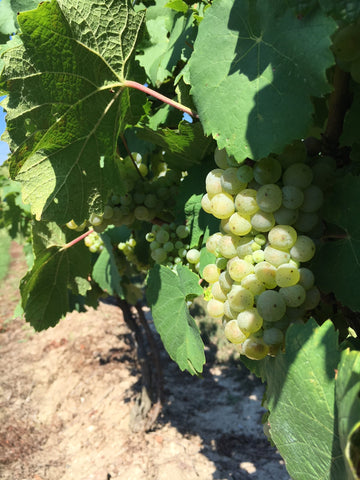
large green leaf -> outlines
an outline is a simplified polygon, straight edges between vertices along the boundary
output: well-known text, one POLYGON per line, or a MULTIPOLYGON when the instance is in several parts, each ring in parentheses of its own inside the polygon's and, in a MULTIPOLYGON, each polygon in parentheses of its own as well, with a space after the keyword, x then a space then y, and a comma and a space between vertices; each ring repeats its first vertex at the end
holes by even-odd
POLYGON ((358 293, 358 286, 360 282, 360 224, 358 220, 360 211, 359 204, 360 178, 349 174, 339 180, 326 198, 325 210, 323 214, 325 220, 344 229, 343 238, 336 239, 330 239, 322 244, 312 265, 317 281, 318 286, 325 292, 334 292, 338 300, 353 310, 360 311, 360 297, 358 293))
POLYGON ((21 281, 20 288, 23 308, 26 320, 38 331, 55 326, 58 322, 71 308, 71 293, 77 295, 84 295, 90 286, 87 281, 90 270, 90 252, 83 242, 77 244, 71 248, 63 249, 64 244, 75 236, 74 231, 65 232, 54 223, 36 222, 33 229, 35 261, 32 268, 21 281))
POLYGON ((342 352, 341 360, 339 364, 336 386, 336 395, 338 410, 338 416, 340 440, 342 449, 345 456, 350 478, 354 480, 359 478, 360 466, 360 352, 347 350, 342 352))
POLYGON ((80 0, 75 3, 69 0, 54 0, 41 4, 37 9, 17 15, 22 34, 19 41, 10 44, 3 56, 5 65, 2 73, 0 86, 9 96, 4 102, 11 151, 11 174, 23 183, 23 195, 26 202, 30 204, 37 219, 53 220, 64 224, 72 218, 78 223, 89 216, 89 212, 101 210, 111 190, 122 183, 116 165, 116 146, 118 134, 139 119, 141 108, 139 93, 122 86, 131 66, 131 60, 142 28, 144 13, 134 13, 127 0, 115 1, 98 0, 91 2, 80 0))
POLYGON ((335 400, 335 373, 340 357, 335 329, 331 321, 327 321, 320 327, 311 319, 304 325, 294 325, 289 328, 286 338, 286 353, 282 354, 266 363, 267 399, 270 412, 269 419, 272 439, 286 463, 287 469, 293 480, 346 480, 346 472, 338 435, 335 400))
POLYGON ((155 326, 160 335, 166 349, 171 358, 177 363, 181 370, 188 370, 192 375, 201 373, 205 362, 204 347, 198 327, 189 312, 187 301, 202 294, 202 288, 198 285, 199 278, 185 266, 177 265, 176 273, 167 267, 157 265, 149 271, 147 282, 147 300, 152 312, 155 326))
POLYGON ((279 152, 295 138, 301 138, 307 133, 312 121, 312 96, 320 96, 329 91, 330 87, 326 78, 326 69, 335 62, 329 47, 331 42, 329 36, 335 30, 335 22, 319 12, 303 19, 296 17, 284 0, 265 0, 259 1, 215 0, 211 8, 207 10, 204 19, 201 23, 190 62, 190 75, 194 100, 206 134, 212 134, 220 148, 224 148, 240 162, 247 157, 258 159, 272 152, 279 152))

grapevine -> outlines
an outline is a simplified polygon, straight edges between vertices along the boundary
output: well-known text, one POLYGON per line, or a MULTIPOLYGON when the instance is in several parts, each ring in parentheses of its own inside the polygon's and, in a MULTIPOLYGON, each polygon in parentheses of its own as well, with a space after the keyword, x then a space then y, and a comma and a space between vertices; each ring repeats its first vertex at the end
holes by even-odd
MULTIPOLYGON (((55 326, 68 311, 94 306, 106 295, 114 298, 136 335, 145 332, 149 345, 155 346, 142 307, 146 302, 165 348, 180 369, 201 376, 206 362, 204 343, 190 309, 197 298, 205 298, 207 314, 217 320, 237 359, 265 382, 266 433, 284 458, 290 475, 295 479, 321 478, 355 480, 359 475, 360 296, 360 235, 359 231, 360 145, 358 132, 360 95, 360 9, 358 2, 242 1, 229 0, 199 1, 84 1, 52 0, 15 12, 12 2, 5 2, 6 20, 0 24, 0 85, 7 126, 4 138, 11 151, 1 178, 1 227, 33 246, 29 270, 20 283, 21 303, 25 318, 37 331, 55 326), (312 445, 318 445, 319 459, 312 445)), ((156 403, 162 395, 158 387, 156 403)))

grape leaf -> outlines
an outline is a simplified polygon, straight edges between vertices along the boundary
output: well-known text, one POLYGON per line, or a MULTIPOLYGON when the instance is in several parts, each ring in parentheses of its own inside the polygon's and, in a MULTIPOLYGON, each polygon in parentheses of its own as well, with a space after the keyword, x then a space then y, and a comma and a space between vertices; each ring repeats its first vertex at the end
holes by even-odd
POLYGON ((342 145, 352 146, 355 143, 360 143, 359 135, 358 134, 358 130, 356 127, 357 123, 360 113, 360 89, 357 84, 354 88, 354 94, 351 105, 345 116, 342 134, 340 138, 340 141, 342 145))
POLYGON ((347 349, 342 352, 338 370, 336 385, 336 397, 338 409, 338 418, 340 439, 341 445, 346 461, 349 473, 349 478, 354 480, 358 478, 357 473, 360 467, 360 444, 359 440, 360 422, 360 352, 347 349))
POLYGON ((104 243, 104 248, 97 259, 94 265, 92 275, 93 280, 106 292, 111 295, 117 295, 123 298, 123 291, 120 283, 121 279, 113 251, 113 247, 110 236, 105 233, 101 235, 101 237, 104 243))
POLYGON ((158 85, 164 82, 167 77, 171 76, 177 64, 180 60, 185 61, 189 58, 192 52, 192 44, 196 35, 196 30, 193 26, 193 21, 191 12, 185 15, 173 11, 165 6, 167 0, 156 1, 156 5, 149 7, 146 14, 146 25, 150 38, 147 46, 145 43, 141 47, 141 53, 136 57, 144 68, 147 74, 149 79, 153 85, 158 85))
POLYGON ((11 258, 10 253, 11 237, 5 229, 1 229, 0 232, 0 281, 4 279, 7 275, 10 263, 11 258))
MULTIPOLYGON (((19 30, 19 26, 17 21, 17 17, 18 13, 24 11, 33 9, 37 7, 41 0, 1 0, 0 5, 0 35, 2 35, 8 40, 10 35, 15 33, 19 30)), ((1 42, 1 36, 0 39, 1 42)))
POLYGON ((271 437, 285 461, 288 472, 293 480, 346 479, 346 473, 338 435, 335 401, 335 370, 340 359, 337 343, 337 334, 330 319, 319 327, 312 318, 304 325, 292 325, 288 330, 286 337, 286 352, 266 362, 267 400, 270 412, 269 419, 271 437))
POLYGON ((70 248, 62 249, 65 244, 76 236, 76 232, 68 230, 66 233, 54 223, 36 222, 33 227, 34 248, 35 260, 32 268, 21 281, 20 285, 21 297, 26 320, 38 331, 55 326, 64 314, 70 311, 71 292, 76 295, 81 295, 86 290, 84 280, 88 278, 90 270, 90 252, 83 242, 77 244, 70 248))
POLYGON ((192 124, 182 120, 176 130, 167 128, 164 128, 154 131, 147 127, 137 128, 137 135, 142 139, 156 144, 163 148, 166 152, 166 161, 171 168, 184 170, 194 165, 198 164, 201 160, 208 152, 212 142, 211 138, 205 137, 200 123, 192 124))
POLYGON ((358 198, 360 187, 360 178, 349 174, 337 182, 326 198, 323 216, 325 220, 343 229, 344 237, 337 240, 332 239, 322 243, 312 264, 312 268, 315 274, 317 284, 322 291, 329 292, 334 292, 339 301, 356 311, 360 311, 360 298, 358 294, 358 286, 360 282, 360 223, 353 220, 358 218, 360 213, 358 198))
POLYGON ((326 71, 335 61, 329 48, 331 43, 329 36, 335 29, 335 22, 320 12, 303 19, 296 17, 284 1, 265 0, 261 2, 225 0, 213 4, 208 10, 199 27, 199 32, 194 45, 194 52, 190 59, 190 76, 195 104, 206 135, 212 135, 217 140, 219 148, 224 148, 240 162, 247 157, 258 159, 272 152, 280 153, 294 138, 302 138, 307 132, 312 122, 312 108, 311 96, 321 96, 330 90, 326 77, 326 71))
POLYGON ((204 347, 198 327, 189 312, 187 301, 204 293, 198 283, 199 278, 185 266, 178 265, 175 272, 166 267, 157 265, 150 270, 147 280, 147 300, 152 312, 155 326, 160 335, 168 354, 178 365, 181 370, 188 370, 192 375, 201 373, 205 362, 204 347))
POLYGON ((22 33, 18 40, 10 45, 3 54, 4 66, 0 81, 0 87, 9 95, 3 103, 7 114, 7 125, 11 152, 11 175, 22 182, 24 201, 30 204, 37 219, 54 220, 63 224, 73 218, 79 224, 93 211, 100 212, 111 190, 122 184, 116 165, 116 145, 119 132, 124 131, 127 125, 136 123, 140 117, 144 95, 123 86, 124 78, 130 74, 131 62, 135 47, 142 30, 144 13, 135 13, 127 1, 112 1, 98 0, 94 3, 81 0, 75 3, 69 0, 53 0, 42 4, 35 10, 22 13, 17 17, 22 33))

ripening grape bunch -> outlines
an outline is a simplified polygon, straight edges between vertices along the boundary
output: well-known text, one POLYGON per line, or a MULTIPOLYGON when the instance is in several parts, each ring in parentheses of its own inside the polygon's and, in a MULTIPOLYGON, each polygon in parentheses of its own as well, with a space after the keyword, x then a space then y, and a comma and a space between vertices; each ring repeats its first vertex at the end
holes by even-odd
POLYGON ((335 57, 341 69, 350 73, 354 81, 360 84, 360 19, 356 22, 339 28, 335 33, 333 37, 333 42, 332 49, 335 57))
POLYGON ((114 193, 105 207, 102 214, 92 214, 89 219, 89 223, 97 232, 101 233, 110 225, 120 226, 122 225, 131 226, 137 221, 151 222, 158 217, 166 221, 171 220, 173 216, 171 212, 175 204, 178 187, 182 177, 182 173, 168 169, 161 172, 159 176, 151 176, 147 166, 142 161, 141 154, 133 153, 132 156, 136 164, 135 168, 131 157, 125 157, 121 162, 121 173, 126 193, 114 193))
POLYGON ((252 165, 235 166, 223 151, 215 151, 215 161, 218 167, 207 174, 206 181, 206 193, 202 199, 202 208, 220 220, 219 231, 207 238, 206 249, 216 256, 216 261, 203 269, 202 277, 208 282, 211 293, 207 306, 208 313, 213 317, 222 319, 226 338, 236 345, 240 353, 252 359, 263 359, 267 354, 274 355, 283 347, 285 332, 291 322, 302 321, 307 311, 314 309, 320 300, 320 292, 314 284, 314 276, 310 269, 303 265, 312 259, 315 253, 315 243, 306 233, 315 230, 320 222, 318 213, 323 203, 324 176, 318 175, 326 161, 328 181, 335 165, 321 158, 313 168, 308 164, 305 150, 302 144, 296 144, 277 157, 272 155, 252 165))
POLYGON ((199 267, 200 252, 195 249, 189 249, 189 241, 190 229, 185 225, 178 225, 173 222, 172 223, 159 225, 153 225, 150 232, 146 234, 146 239, 149 243, 151 257, 155 263, 164 265, 172 268, 178 264, 187 264, 193 271, 198 271, 199 267))

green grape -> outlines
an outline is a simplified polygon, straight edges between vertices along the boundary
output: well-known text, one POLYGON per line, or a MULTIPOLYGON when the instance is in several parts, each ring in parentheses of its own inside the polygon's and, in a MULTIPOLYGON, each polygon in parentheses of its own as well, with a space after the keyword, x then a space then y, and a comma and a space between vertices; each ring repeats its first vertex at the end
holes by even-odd
POLYGON ((223 291, 219 282, 220 281, 217 281, 213 283, 211 290, 212 296, 217 300, 224 302, 227 300, 227 296, 225 292, 223 291))
POLYGON ((152 217, 149 211, 146 207, 142 205, 139 205, 135 208, 134 213, 135 217, 137 220, 144 221, 150 221, 152 217))
POLYGON ((299 235, 294 245, 290 250, 290 254, 292 258, 296 261, 301 262, 306 262, 310 260, 314 257, 315 251, 315 245, 311 238, 304 235, 299 235))
POLYGON ((229 260, 227 264, 227 269, 231 278, 236 282, 240 282, 244 277, 248 275, 254 271, 254 266, 236 256, 229 260))
POLYGON ((288 250, 295 244, 297 237, 296 230, 292 227, 288 225, 277 225, 270 230, 268 234, 268 239, 272 247, 283 250, 288 250))
POLYGON ((103 223, 103 219, 102 216, 93 213, 90 215, 89 222, 95 227, 99 226, 103 223))
POLYGON ((257 242, 253 241, 251 245, 251 248, 253 252, 261 250, 261 247, 257 242))
POLYGON ((282 192, 279 186, 275 184, 266 184, 259 188, 257 192, 256 199, 257 203, 261 210, 265 212, 270 213, 274 212, 279 209, 282 203, 282 192))
POLYGON ((228 167, 227 154, 225 149, 218 150, 220 149, 216 148, 214 154, 214 160, 217 166, 221 169, 225 169, 228 167))
POLYGON ((235 211, 234 200, 230 194, 226 193, 218 193, 212 197, 210 204, 211 205, 212 215, 220 219, 227 218, 231 216, 235 211))
POLYGON ((282 170, 281 166, 278 160, 272 157, 268 157, 262 159, 255 164, 253 170, 254 178, 259 185, 274 184, 279 180, 281 176, 282 170))
POLYGON ((259 263, 264 261, 265 259, 265 255, 263 250, 256 250, 258 251, 254 251, 254 253, 252 255, 253 260, 255 263, 259 263))
POLYGON ((313 213, 320 209, 323 203, 324 198, 322 190, 318 186, 314 185, 310 185, 309 187, 304 190, 304 200, 300 208, 301 211, 308 213, 313 213))
POLYGON ((264 329, 263 336, 263 340, 267 345, 271 346, 276 345, 280 345, 283 343, 284 339, 284 335, 282 331, 279 328, 273 327, 274 328, 264 329))
POLYGON ((178 249, 177 253, 179 257, 184 258, 182 257, 186 257, 187 251, 187 249, 185 248, 180 248, 182 249, 178 249))
MULTIPOLYGON (((200 259, 200 251, 196 249, 191 249, 187 251, 186 258, 189 263, 194 264, 198 263, 200 259)), ((176 243, 175 246, 176 248, 176 243)))
POLYGON ((320 292, 316 286, 312 287, 306 291, 306 295, 304 303, 304 308, 307 310, 311 310, 317 307, 320 301, 321 297, 320 292))
POLYGON ((255 296, 260 295, 264 290, 265 292, 265 287, 263 283, 258 279, 255 273, 251 273, 245 277, 241 280, 241 286, 249 290, 255 296))
POLYGON ((307 233, 311 231, 318 225, 319 221, 319 216, 315 213, 308 213, 302 212, 300 211, 297 219, 295 223, 294 222, 294 226, 299 232, 303 233, 307 233))
POLYGON ((137 191, 133 193, 133 197, 134 203, 138 205, 142 205, 144 203, 145 197, 145 193, 143 192, 137 191))
POLYGON ((210 316, 216 318, 222 317, 224 314, 224 303, 220 301, 215 299, 211 299, 207 304, 207 311, 210 316))
POLYGON ((264 358, 268 355, 269 351, 269 346, 265 344, 265 342, 260 338, 250 336, 243 342, 242 351, 244 355, 253 360, 260 360, 264 358))
POLYGON ((131 194, 129 193, 124 194, 126 195, 120 196, 120 200, 119 203, 124 206, 129 206, 133 203, 133 199, 131 194))
POLYGON ((322 157, 312 166, 313 174, 313 184, 318 186, 321 190, 325 191, 327 188, 333 184, 336 178, 335 172, 336 168, 336 163, 333 158, 329 157, 322 157))
POLYGON ((264 261, 256 264, 254 268, 255 275, 258 279, 266 288, 271 289, 275 288, 277 286, 276 279, 276 267, 268 262, 264 261))
POLYGON ((149 232, 145 235, 145 239, 149 242, 153 242, 155 239, 155 234, 153 232, 149 232))
POLYGON ((232 343, 237 344, 242 343, 247 339, 248 335, 241 331, 238 325, 237 320, 233 319, 226 323, 224 331, 226 338, 232 343))
POLYGON ((228 235, 223 235, 220 239, 218 245, 218 250, 222 257, 228 258, 228 259, 236 256, 237 254, 237 247, 239 243, 239 241, 236 236, 228 235))
POLYGON ((214 264, 209 264, 204 267, 203 271, 202 276, 207 282, 211 284, 219 280, 220 272, 219 268, 214 264))
POLYGON ((303 163, 294 163, 288 167, 285 171, 283 175, 283 181, 284 185, 291 185, 303 189, 307 188, 311 183, 313 179, 313 173, 311 168, 307 165, 303 163))
POLYGON ((255 263, 252 255, 247 255, 242 259, 246 262, 252 265, 254 265, 254 263, 255 263))
POLYGON ((240 285, 233 285, 228 295, 228 301, 231 309, 237 312, 243 311, 253 307, 254 300, 254 296, 251 292, 240 285))
POLYGON ((156 195, 151 193, 147 193, 144 200, 144 204, 147 208, 152 209, 156 207, 158 203, 158 199, 156 195))
POLYGON ((274 212, 274 217, 277 224, 284 225, 293 225, 296 221, 298 217, 298 210, 296 209, 289 209, 283 206, 281 206, 278 210, 274 212))
POLYGON ((243 258, 248 255, 252 255, 253 252, 252 247, 253 241, 253 237, 247 236, 248 237, 244 237, 237 239, 236 249, 236 253, 239 258, 243 258))
POLYGON ((262 327, 263 323, 263 319, 259 314, 256 308, 250 308, 252 309, 245 310, 239 313, 237 318, 237 322, 239 327, 244 333, 249 334, 257 332, 262 327))
POLYGON ((222 234, 218 232, 210 236, 206 241, 206 247, 209 252, 217 256, 219 255, 219 247, 220 241, 223 236, 222 234))
POLYGON ((289 263, 290 259, 290 255, 288 252, 274 248, 271 246, 267 246, 264 250, 264 255, 265 261, 277 267, 285 263, 289 263))
POLYGON ((190 233, 190 232, 189 228, 185 225, 179 225, 176 229, 176 234, 180 239, 184 239, 188 237, 190 233))
POLYGON ((282 296, 279 292, 272 290, 267 290, 260 294, 257 299, 256 306, 259 313, 263 320, 269 322, 275 322, 281 319, 284 315, 286 311, 286 305, 284 300, 282 296))
POLYGON ((308 290, 314 286, 315 278, 313 272, 309 269, 305 267, 301 267, 299 270, 300 277, 298 283, 306 290, 308 290))
POLYGON ((279 293, 283 298, 286 306, 291 307, 298 307, 304 303, 306 296, 306 291, 301 285, 297 284, 292 286, 287 287, 283 287, 279 289, 279 293))
POLYGON ((150 250, 156 250, 156 249, 161 247, 162 244, 159 242, 155 240, 150 243, 150 250))
POLYGON ((138 165, 138 169, 140 173, 143 177, 146 177, 148 173, 148 167, 143 163, 142 163, 138 165))
POLYGON ((237 176, 238 178, 241 182, 246 184, 250 182, 253 178, 253 168, 248 165, 242 165, 238 168, 237 172, 237 176))
POLYGON ((236 195, 235 200, 235 207, 238 213, 245 216, 252 215, 258 211, 259 207, 256 200, 257 191, 253 189, 245 189, 236 195))
POLYGON ((295 186, 291 185, 285 185, 282 189, 282 202, 284 207, 288 209, 294 210, 300 208, 300 207, 303 203, 304 199, 304 195, 303 191, 299 188, 295 186))
POLYGON ((254 240, 257 244, 261 246, 265 245, 267 241, 265 236, 262 234, 257 234, 254 238, 254 240))
POLYGON ((292 286, 298 283, 300 278, 300 274, 299 270, 290 263, 284 263, 278 266, 276 271, 275 278, 276 282, 279 287, 287 287, 292 286))
POLYGON ((220 222, 220 230, 223 235, 234 233, 231 230, 230 226, 229 221, 231 217, 230 218, 222 219, 220 222))
POLYGON ((306 311, 304 307, 304 304, 300 305, 302 306, 296 307, 287 307, 286 311, 286 315, 291 322, 302 322, 306 311))
POLYGON ((104 219, 108 220, 112 218, 114 213, 113 209, 110 205, 106 205, 104 208, 103 217, 104 219))
POLYGON ((228 168, 223 171, 221 178, 221 183, 222 191, 227 193, 231 195, 234 195, 246 188, 247 184, 240 181, 237 174, 238 169, 237 167, 228 168))
POLYGON ((306 147, 303 141, 296 141, 291 144, 286 146, 284 150, 279 157, 279 161, 284 169, 288 168, 291 164, 305 162, 307 157, 306 147))
POLYGON ((167 242, 163 245, 163 249, 168 253, 172 252, 174 249, 174 244, 170 241, 167 242))
MULTIPOLYGON (((181 240, 177 240, 174 245, 175 249, 178 250, 182 248, 184 248, 184 244, 181 240)), ((198 262, 193 262, 196 263, 198 262)), ((171 238, 171 235, 170 236, 171 238)))
POLYGON ((224 170, 220 169, 214 169, 208 173, 205 182, 206 187, 206 191, 210 198, 211 198, 215 195, 223 192, 223 191, 221 183, 221 177, 223 173, 224 170))
POLYGON ((225 271, 221 273, 218 280, 222 290, 227 293, 231 290, 233 283, 233 281, 227 271, 225 271))
POLYGON ((239 313, 235 311, 231 308, 228 300, 227 299, 224 303, 224 315, 229 319, 236 319, 238 314, 239 313))
POLYGON ((225 270, 227 266, 228 259, 222 257, 218 257, 215 262, 217 267, 221 270, 225 270))
POLYGON ((229 219, 228 224, 230 232, 235 235, 242 236, 246 235, 252 230, 252 226, 249 220, 249 217, 245 217, 241 215, 237 212, 234 212, 229 219))
POLYGON ((350 24, 337 30, 334 35, 332 49, 336 58, 339 60, 347 62, 352 62, 360 57, 360 30, 358 24, 350 24))
POLYGON ((167 257, 167 252, 162 248, 158 248, 151 251, 151 256, 154 261, 159 264, 164 263, 167 257))
POLYGON ((170 236, 168 232, 164 229, 164 225, 160 230, 157 231, 156 236, 156 241, 163 244, 169 241, 170 236))
POLYGON ((273 213, 265 212, 261 210, 260 210, 253 215, 252 215, 250 220, 253 227, 255 229, 259 232, 268 232, 275 224, 275 219, 273 213))

